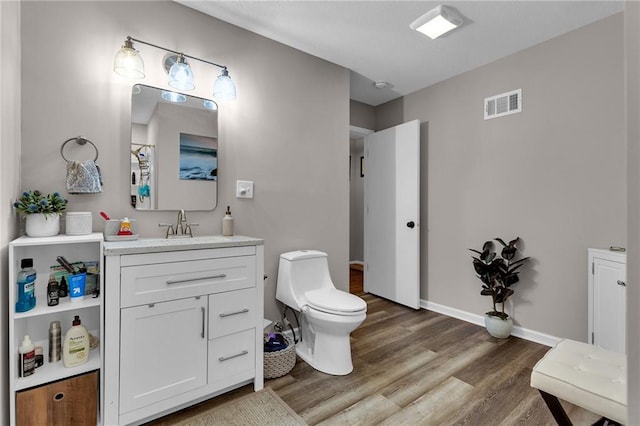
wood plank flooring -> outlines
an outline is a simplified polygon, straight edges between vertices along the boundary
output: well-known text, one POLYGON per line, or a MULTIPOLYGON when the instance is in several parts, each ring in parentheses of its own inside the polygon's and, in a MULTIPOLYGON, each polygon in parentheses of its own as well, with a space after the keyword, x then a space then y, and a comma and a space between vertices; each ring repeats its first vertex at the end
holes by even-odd
MULTIPOLYGON (((549 348, 514 337, 502 340, 490 337, 484 328, 426 310, 413 310, 372 295, 359 293, 368 304, 367 320, 351 334, 354 371, 346 376, 331 376, 315 370, 300 360, 289 374, 280 378, 265 381, 288 405, 311 425, 553 425, 553 419, 537 391, 529 386, 531 369, 549 348)), ((250 384, 227 394, 150 423, 154 425, 172 425, 201 411, 254 391, 250 384)), ((563 402, 575 425, 586 425, 597 421, 599 416, 563 402)))

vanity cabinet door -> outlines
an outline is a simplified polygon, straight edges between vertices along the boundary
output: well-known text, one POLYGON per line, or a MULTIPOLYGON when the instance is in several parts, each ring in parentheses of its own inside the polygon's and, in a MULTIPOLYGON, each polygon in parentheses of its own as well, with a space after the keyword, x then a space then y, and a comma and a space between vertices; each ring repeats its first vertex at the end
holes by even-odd
POLYGON ((207 325, 206 321, 207 297, 203 296, 121 309, 120 397, 120 415, 136 409, 161 401, 206 385, 207 379, 207 325))

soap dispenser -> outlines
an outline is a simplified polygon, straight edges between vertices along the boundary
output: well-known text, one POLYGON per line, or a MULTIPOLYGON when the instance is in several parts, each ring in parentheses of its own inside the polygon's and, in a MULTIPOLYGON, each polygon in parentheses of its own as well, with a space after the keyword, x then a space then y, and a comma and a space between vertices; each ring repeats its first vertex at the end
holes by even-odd
POLYGON ((222 235, 225 236, 232 236, 233 234, 233 219, 231 215, 230 206, 227 206, 227 210, 223 219, 222 224, 222 235))

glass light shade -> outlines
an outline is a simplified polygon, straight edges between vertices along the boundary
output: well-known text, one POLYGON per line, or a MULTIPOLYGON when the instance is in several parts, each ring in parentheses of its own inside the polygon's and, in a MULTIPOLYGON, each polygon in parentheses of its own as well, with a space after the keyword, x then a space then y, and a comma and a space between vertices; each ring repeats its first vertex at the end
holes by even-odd
POLYGON ((216 98, 222 100, 235 100, 237 96, 236 87, 234 83, 230 77, 226 68, 222 72, 217 78, 214 84, 213 95, 216 98))
POLYGON ((178 103, 186 102, 186 95, 170 91, 162 91, 161 96, 164 100, 171 102, 178 103))
POLYGON ((125 77, 137 79, 141 79, 145 77, 143 60, 136 50, 129 46, 126 41, 125 44, 117 53, 114 60, 114 72, 125 77))
POLYGON ((184 57, 180 56, 175 64, 172 65, 169 71, 169 81, 168 83, 170 86, 179 90, 192 90, 195 88, 193 71, 192 71, 190 66, 185 62, 184 57))

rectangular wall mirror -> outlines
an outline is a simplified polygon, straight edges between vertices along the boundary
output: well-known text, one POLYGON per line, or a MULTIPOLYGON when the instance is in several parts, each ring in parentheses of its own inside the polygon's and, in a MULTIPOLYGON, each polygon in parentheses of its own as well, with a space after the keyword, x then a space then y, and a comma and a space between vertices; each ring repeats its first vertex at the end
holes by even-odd
POLYGON ((132 89, 131 135, 130 148, 131 153, 130 184, 129 201, 138 210, 213 210, 217 204, 218 158, 218 122, 217 105, 214 101, 143 85, 137 84, 132 89))

